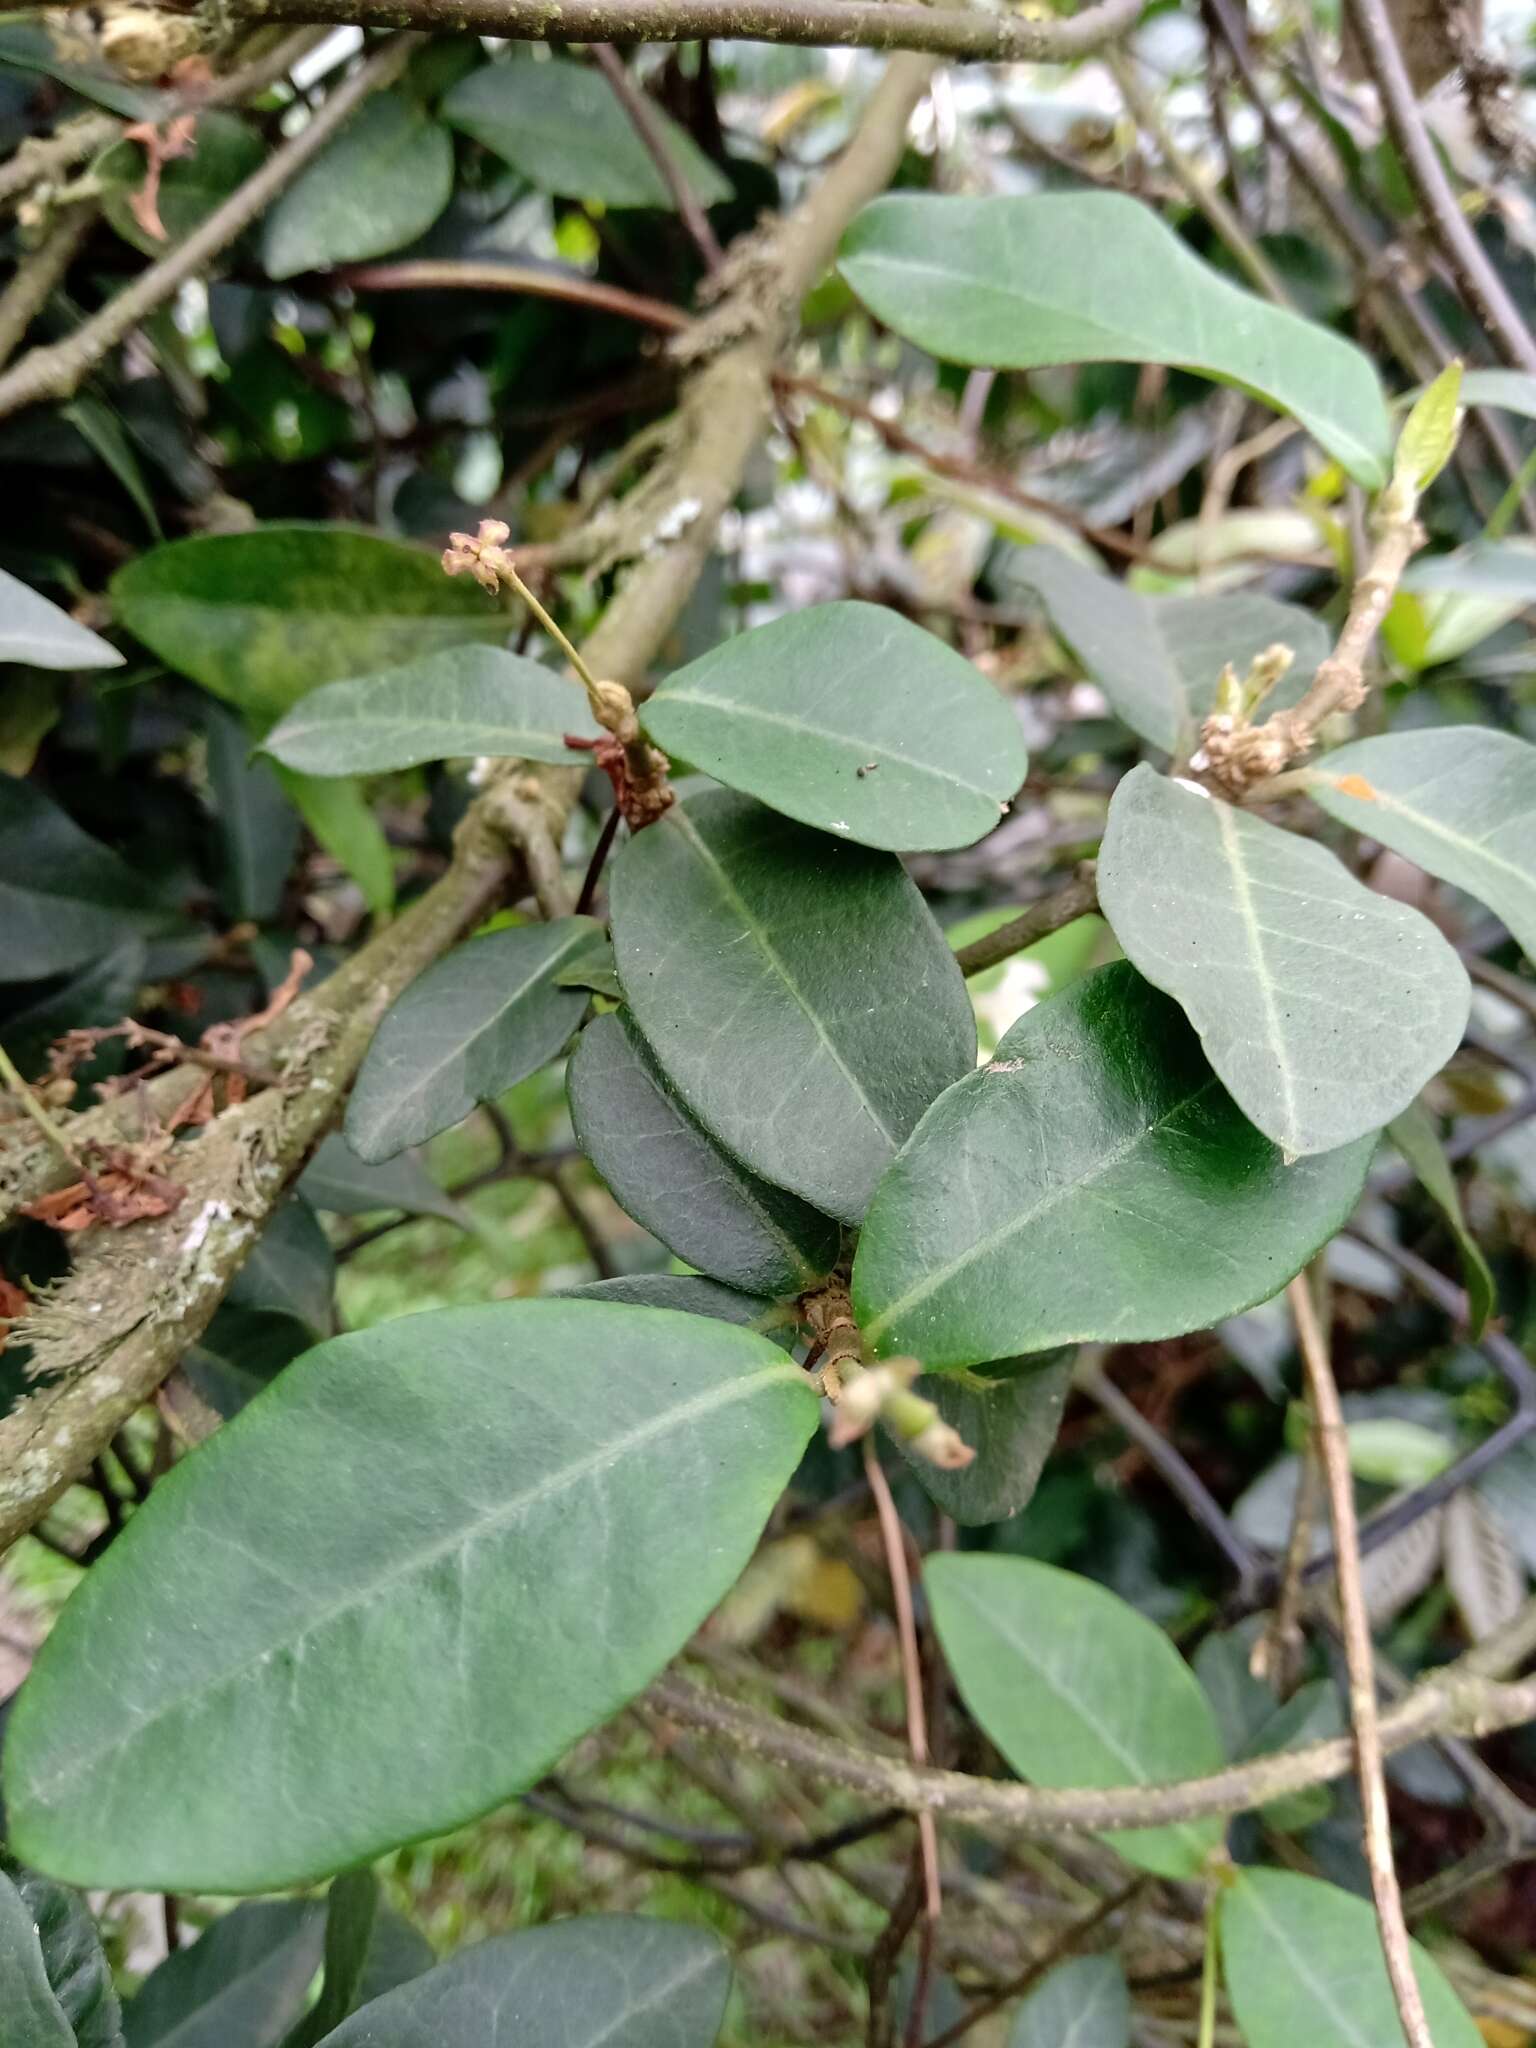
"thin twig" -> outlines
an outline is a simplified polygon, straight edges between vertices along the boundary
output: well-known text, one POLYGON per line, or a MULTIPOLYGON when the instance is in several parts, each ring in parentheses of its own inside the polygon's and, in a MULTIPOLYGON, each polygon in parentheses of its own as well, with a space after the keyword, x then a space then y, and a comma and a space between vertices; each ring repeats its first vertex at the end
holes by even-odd
POLYGON ((666 302, 551 265, 509 261, 424 258, 340 266, 327 276, 354 289, 379 291, 450 290, 509 292, 563 301, 624 317, 662 332, 678 332, 690 325, 690 315, 666 302))
MULTIPOLYGON (((922 1766, 929 1758, 922 1668, 904 1534, 887 1479, 870 1435, 863 1437, 863 1462, 878 1518, 894 1606, 903 1676, 908 1745, 914 1762, 922 1766)), ((943 1912, 937 1837, 932 1813, 919 1815, 919 1837, 922 1852, 925 1914, 929 1921, 936 1921, 943 1912)))
POLYGON ((0 1085, 15 1098, 20 1107, 60 1159, 69 1167, 77 1178, 90 1179, 85 1167, 60 1128, 22 1076, 4 1047, 0 1044, 0 1085))
POLYGON ((592 55, 619 100, 673 198, 674 205, 708 272, 716 272, 722 260, 722 251, 704 209, 667 142, 649 99, 635 83, 612 43, 596 43, 592 55))
POLYGON ((968 977, 995 965, 1097 908, 1096 887, 1091 875, 1084 874, 1033 905, 1008 922, 957 951, 956 958, 963 974, 968 977))
POLYGON ((576 915, 586 915, 591 913, 603 871, 613 845, 622 814, 616 801, 605 818, 585 872, 576 904, 576 915))
POLYGON ((44 240, 20 261, 0 298, 0 364, 7 362, 64 277, 85 242, 99 214, 99 203, 91 197, 60 207, 44 240))
POLYGON ((1288 1296, 1305 1367, 1315 1438, 1326 1487, 1335 1543, 1338 1591, 1364 1830, 1364 1844, 1382 1949, 1408 2048, 1434 2048, 1412 1960, 1393 1854, 1369 1617, 1362 1587, 1354 1490, 1346 1427, 1325 1335, 1305 1272, 1290 1283, 1288 1296))
POLYGON ((1379 93, 1391 137, 1435 237, 1471 309, 1507 362, 1514 367, 1536 375, 1536 342, 1459 205, 1437 149, 1426 128, 1384 0, 1347 0, 1346 13, 1379 93))

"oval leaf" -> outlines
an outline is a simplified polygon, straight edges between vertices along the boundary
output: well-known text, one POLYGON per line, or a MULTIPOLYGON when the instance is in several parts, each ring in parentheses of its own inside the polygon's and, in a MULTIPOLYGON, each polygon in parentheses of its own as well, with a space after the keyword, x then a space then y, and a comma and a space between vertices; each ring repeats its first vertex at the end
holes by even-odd
POLYGON ((61 973, 112 952, 132 930, 154 935, 175 921, 155 900, 137 872, 82 830, 31 783, 0 774, 0 928, 4 933, 4 976, 9 981, 29 981, 61 973))
MULTIPOLYGON (((508 163, 538 189, 619 208, 675 209, 672 193, 629 116, 600 72, 566 61, 539 62, 516 58, 483 66, 456 84, 442 102, 443 117, 508 163)), ((713 205, 731 197, 731 187, 719 171, 658 105, 647 110, 673 161, 702 205, 713 205)))
POLYGON ((1033 1496, 1047 1457, 1055 1444, 1072 1379, 1076 1352, 1069 1350, 1040 1357, 1009 1360, 967 1374, 922 1374, 915 1384, 917 1393, 937 1406, 941 1416, 976 1454, 972 1464, 957 1470, 941 1469, 914 1452, 897 1432, 887 1432, 928 1497, 963 1526, 984 1525, 1009 1518, 1025 1507, 1033 1496))
MULTIPOLYGON (((1225 1977, 1237 2022, 1248 2048, 1293 2048, 1299 2040, 1314 2048, 1400 2048, 1404 2039, 1370 1902, 1324 1882, 1290 1872, 1244 1868, 1221 1897, 1220 1935, 1225 1977)), ((1435 2048, 1481 2048, 1481 2035, 1434 1960, 1415 1942, 1411 1956, 1435 2048)))
POLYGON ((1034 591, 1043 601, 1053 630, 1123 721, 1151 744, 1171 755, 1187 751, 1215 704, 1218 680, 1228 662, 1243 677, 1257 655, 1276 643, 1289 646, 1297 659, 1265 701, 1270 709, 1286 708, 1299 700, 1332 644, 1326 628, 1314 615, 1254 592, 1214 597, 1150 596, 1084 566, 1058 550, 1036 546, 1019 552, 1010 565, 1011 576, 1034 591))
POLYGON ((383 1017, 364 1060, 345 1114, 345 1138, 360 1159, 377 1164, 461 1122, 480 1103, 493 1099, 555 1058, 577 1027, 588 1001, 585 991, 559 986, 555 975, 601 939, 601 929, 592 919, 570 917, 547 924, 507 927, 474 938, 454 950, 413 983, 383 1017))
POLYGON ((433 555, 345 527, 297 523, 271 524, 250 532, 197 536, 155 548, 116 573, 110 591, 121 621, 168 665, 265 721, 279 716, 314 686, 473 641, 494 643, 505 637, 506 621, 472 579, 449 579, 433 555))
POLYGON ((31 1910, 5 1872, 0 1869, 0 2009, 5 2016, 7 2048, 76 2048, 75 2032, 58 1999, 44 1963, 39 1927, 31 1910))
POLYGON ((121 665, 124 658, 116 648, 19 580, 0 569, 0 660, 52 670, 96 669, 121 665))
POLYGON ((1377 489, 1388 476, 1393 431, 1379 382, 1367 356, 1340 337, 1233 285, 1199 260, 1151 207, 1116 193, 1076 193, 1026 197, 887 196, 864 208, 844 239, 839 267, 869 309, 903 337, 947 360, 1007 370, 1097 360, 1175 365, 1237 386, 1297 419, 1359 483, 1377 489))
POLYGON ((900 850, 968 846, 995 826, 1027 773, 1027 757, 1017 721, 1004 698, 962 656, 894 611, 863 602, 818 605, 732 638, 669 677, 643 708, 643 721, 656 742, 712 776, 802 822, 880 848, 900 850))
POLYGON ((309 1353, 169 1476, 72 1598, 16 1700, 5 1749, 7 1811, 17 1851, 63 1876, 116 1887, 240 1892, 297 1884, 478 1816, 536 1779, 577 1737, 619 1708, 678 1650, 736 1577, 809 1436, 818 1410, 800 1369, 762 1337, 712 1321, 587 1301, 544 1301, 444 1310, 335 1340, 309 1353))
MULTIPOLYGON (((924 1582, 946 1659, 969 1709, 1016 1773, 1043 1786, 1122 1787, 1204 1776, 1226 1761, 1214 1716, 1197 1679, 1161 1630, 1112 1593, 1086 1579, 1039 1562, 980 1553, 946 1553, 925 1560, 924 1582)), ((1161 1827, 1120 1831, 1107 1837, 1130 1862, 1165 1876, 1195 1878, 1224 1838, 1223 1822, 1212 1817, 1161 1827)))
MULTIPOLYGON (((110 1965, 104 1952, 95 1920, 80 1893, 29 1870, 12 1870, 16 1891, 35 1925, 45 1974, 71 2031, 72 2048, 123 2048, 122 2017, 110 1965)), ((6 1966, 0 1962, 0 2009, 9 2018, 13 2005, 5 1984, 6 1966)), ((0 1871, 0 1886, 7 1880, 0 1871)))
POLYGON ((710 1932, 661 1920, 594 1915, 500 1937, 469 1947, 425 1975, 377 2000, 325 2037, 323 2048, 478 2048, 493 2042, 559 2042, 561 2048, 711 2048, 721 2026, 731 1973, 725 1950, 710 1932))
POLYGON ((1131 2048, 1131 2004, 1124 1972, 1117 1957, 1105 1954, 1077 1957, 1054 1967, 1019 2007, 1009 2035, 1008 2048, 1131 2048))
POLYGON ((1207 1064, 1179 1009, 1123 963, 1116 962, 1031 1010, 1001 1041, 995 1060, 945 1093, 925 1117, 878 1190, 859 1244, 853 1282, 859 1324, 881 1355, 914 1354, 932 1368, 964 1366, 1072 1342, 1153 1340, 1207 1326, 1271 1296, 1342 1226, 1359 1196, 1373 1147, 1370 1140, 1291 1165, 1241 1114, 1207 1064))
POLYGON ((326 1137, 298 1183, 298 1193, 315 1208, 350 1215, 396 1209, 412 1215, 435 1215, 453 1223, 461 1220, 461 1214, 452 1199, 438 1187, 415 1154, 403 1154, 384 1162, 363 1161, 339 1132, 326 1137))
POLYGON ((389 91, 373 94, 320 156, 284 191, 265 218, 262 261, 270 278, 285 279, 306 271, 377 256, 400 248, 425 232, 447 205, 453 186, 454 154, 451 134, 408 93, 389 91))
POLYGON ((568 1071, 570 1109, 577 1140, 624 1209, 679 1257, 732 1287, 769 1297, 803 1293, 828 1273, 840 1255, 842 1234, 837 1224, 788 1193, 761 1181, 729 1155, 684 1111, 628 1018, 611 1014, 598 1018, 583 1031, 568 1071))
POLYGON ((564 736, 601 737, 582 692, 538 663, 499 648, 466 645, 374 675, 347 678, 310 692, 267 736, 263 747, 289 767, 316 776, 377 773, 455 757, 480 756, 515 757, 571 765, 576 759, 564 736))
POLYGON ((1483 727, 1451 727, 1387 735, 1338 748, 1309 776, 1309 791, 1328 813, 1481 901, 1503 921, 1529 958, 1536 960, 1536 749, 1515 735, 1483 727))
POLYGON ((326 1911, 318 1901, 287 1900, 244 1905, 213 1923, 193 1945, 176 1951, 154 1970, 125 2009, 126 2048, 265 2048, 271 2048, 302 2013, 322 1955, 326 1911))
POLYGON ((755 1173, 846 1222, 859 1221, 881 1173, 932 1098, 975 1064, 975 1022, 955 958, 914 885, 894 858, 812 833, 737 795, 710 791, 674 808, 625 847, 612 876, 612 927, 618 969, 635 1021, 689 1110, 755 1173))
POLYGON ((1116 788, 1097 868, 1100 904, 1129 960, 1183 1006, 1224 1084, 1255 1124, 1293 1157, 1332 1150, 1381 1127, 1405 1108, 1459 1046, 1470 1006, 1470 983, 1452 947, 1419 912, 1367 889, 1327 849, 1186 785, 1176 784, 1142 764, 1116 788))

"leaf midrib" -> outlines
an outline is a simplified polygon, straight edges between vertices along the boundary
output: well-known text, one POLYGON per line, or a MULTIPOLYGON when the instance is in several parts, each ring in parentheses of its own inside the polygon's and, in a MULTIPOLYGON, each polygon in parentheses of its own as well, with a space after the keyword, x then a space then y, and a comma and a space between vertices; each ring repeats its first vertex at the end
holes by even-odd
POLYGON ((804 1383, 804 1376, 793 1360, 763 1366, 709 1389, 686 1402, 657 1411, 619 1437, 607 1439, 582 1456, 482 1515, 471 1527, 461 1527, 317 1611, 291 1636, 276 1638, 203 1684, 183 1691, 140 1719, 120 1738, 87 1751, 78 1750, 48 1777, 28 1787, 34 1804, 45 1804, 58 1786, 81 1770, 92 1771, 107 1757, 126 1757, 147 1731, 193 1702, 208 1698, 283 1650, 291 1651, 338 1618, 369 1603, 384 1589, 415 1576, 520 1519, 523 1513, 568 1490, 606 1466, 617 1465, 642 1446, 718 1410, 724 1410, 780 1383, 804 1383))
POLYGON ((1231 872, 1233 899, 1246 937, 1280 1081, 1283 1118, 1287 1151, 1299 1142, 1299 1123, 1295 1094, 1295 1081, 1282 1028, 1275 984, 1262 940, 1265 928, 1261 926, 1253 899, 1251 883, 1242 854, 1239 827, 1229 805, 1213 798, 1217 827, 1231 872))
MULTIPOLYGON (((1435 838, 1478 862, 1501 870, 1524 888, 1536 892, 1536 873, 1523 869, 1489 847, 1487 842, 1469 838, 1429 815, 1415 809, 1410 803, 1373 783, 1374 796, 1369 799, 1353 798, 1357 802, 1368 803, 1397 814, 1435 838)), ((1351 793, 1342 787, 1342 778, 1320 772, 1316 779, 1327 782, 1339 795, 1349 798, 1351 793)))
POLYGON ((1307 1955, 1289 1940, 1283 1923, 1272 1914, 1259 1888, 1243 1884, 1242 1890, 1250 1909, 1263 1921, 1266 1931, 1284 1952, 1296 1976, 1308 1984, 1318 2004, 1338 2026, 1341 2037, 1359 2048, 1373 2048, 1372 2038, 1355 2027, 1347 2013, 1339 2008, 1330 1994, 1306 1968, 1307 1955))

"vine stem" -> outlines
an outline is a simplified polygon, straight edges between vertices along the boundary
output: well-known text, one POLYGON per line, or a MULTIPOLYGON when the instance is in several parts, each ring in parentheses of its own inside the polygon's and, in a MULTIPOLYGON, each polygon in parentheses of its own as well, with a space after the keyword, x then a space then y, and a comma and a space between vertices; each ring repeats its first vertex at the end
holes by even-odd
POLYGON ((1325 1332, 1305 1272, 1290 1283, 1288 1297, 1303 1358, 1313 1417, 1313 1430, 1326 1487, 1334 1535, 1339 1602, 1364 1828, 1365 1848, 1383 1953, 1405 2040, 1411 2048, 1434 2048, 1412 1962, 1410 1943, 1394 1861, 1377 1702, 1374 1657, 1359 1560, 1358 1531, 1346 1428, 1325 1332))
POLYGON ((1220 1941, 1219 1937, 1220 1881, 1213 1879, 1208 1888, 1206 1904, 1205 1933, 1201 1980, 1201 1992, 1197 2048, 1214 2048, 1216 2023, 1220 1941))

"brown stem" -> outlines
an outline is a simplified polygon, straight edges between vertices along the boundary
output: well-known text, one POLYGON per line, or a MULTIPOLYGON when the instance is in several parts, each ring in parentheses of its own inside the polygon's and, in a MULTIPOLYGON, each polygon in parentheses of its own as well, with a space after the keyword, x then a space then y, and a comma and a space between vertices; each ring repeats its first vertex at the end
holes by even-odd
POLYGON ((1361 1579, 1354 1487, 1346 1428, 1327 1343, 1305 1272, 1290 1283, 1288 1296, 1304 1361, 1313 1417, 1313 1430, 1326 1486, 1335 1544, 1338 1589, 1367 1859, 1383 1954, 1408 2048, 1434 2048, 1413 1964, 1393 1854, 1370 1625, 1361 1579))
POLYGON ((1384 0, 1347 0, 1346 13, 1379 93, 1391 136, 1435 237, 1471 309, 1508 364, 1536 375, 1536 342, 1457 201, 1438 152, 1428 132, 1384 0))
MULTIPOLYGON (((919 1766, 929 1760, 923 1678, 904 1534, 887 1479, 870 1435, 863 1439, 864 1468, 876 1509, 894 1605, 901 1659, 909 1751, 919 1766)), ((918 1816, 924 1884, 924 1910, 930 1922, 941 1917, 942 1901, 937 1837, 933 1814, 926 1812, 918 1816)))
POLYGON ((723 253, 704 209, 671 151, 650 101, 634 81, 612 43, 595 44, 593 54, 608 83, 619 100, 673 198, 674 204, 709 273, 719 269, 723 253))
POLYGON ((1096 886, 1091 874, 1084 874, 1030 907, 1005 924, 957 951, 956 958, 963 974, 968 977, 992 967, 1097 907, 1096 886))
MULTIPOLYGON (((284 20, 495 35, 504 39, 558 43, 671 42, 726 38, 816 47, 842 46, 925 53, 961 62, 1065 62, 1087 55, 1134 25, 1144 0, 1099 0, 1067 19, 1036 19, 943 6, 930 8, 915 0, 228 0, 227 18, 241 22, 284 20)), ((178 0, 167 11, 194 12, 197 0, 178 0)))
POLYGON ((687 313, 660 300, 556 268, 500 260, 422 259, 347 265, 329 273, 333 279, 356 289, 395 291, 428 290, 506 291, 568 302, 628 318, 662 332, 679 332, 690 324, 687 313))

